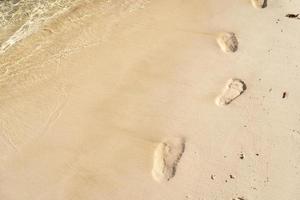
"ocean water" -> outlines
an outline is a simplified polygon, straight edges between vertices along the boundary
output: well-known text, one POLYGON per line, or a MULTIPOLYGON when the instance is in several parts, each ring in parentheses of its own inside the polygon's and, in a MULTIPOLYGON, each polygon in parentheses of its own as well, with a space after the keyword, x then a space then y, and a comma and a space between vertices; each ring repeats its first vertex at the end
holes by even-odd
POLYGON ((71 8, 82 0, 0 0, 0 54, 6 51, 10 47, 17 42, 23 39, 38 29, 38 27, 48 20, 55 17, 71 8))
MULTIPOLYGON (((41 27, 46 22, 53 18, 55 18, 68 11, 81 5, 89 5, 90 9, 95 13, 107 13, 111 12, 117 18, 124 15, 124 13, 129 13, 143 8, 151 0, 0 0, 0 54, 4 53, 8 49, 17 42, 25 38, 41 27)), ((91 11, 90 12, 82 13, 82 15, 91 15, 91 11)))

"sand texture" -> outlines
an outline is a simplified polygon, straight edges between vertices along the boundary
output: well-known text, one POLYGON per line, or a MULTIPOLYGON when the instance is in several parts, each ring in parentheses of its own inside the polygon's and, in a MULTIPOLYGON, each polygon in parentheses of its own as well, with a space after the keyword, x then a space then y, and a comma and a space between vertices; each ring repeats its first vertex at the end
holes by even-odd
POLYGON ((0 1, 0 45, 0 200, 232 200, 300 200, 300 55, 300 20, 299 16, 300 0, 270 0, 266 1, 250 0, 102 0, 62 0, 34 3, 22 0, 0 1))

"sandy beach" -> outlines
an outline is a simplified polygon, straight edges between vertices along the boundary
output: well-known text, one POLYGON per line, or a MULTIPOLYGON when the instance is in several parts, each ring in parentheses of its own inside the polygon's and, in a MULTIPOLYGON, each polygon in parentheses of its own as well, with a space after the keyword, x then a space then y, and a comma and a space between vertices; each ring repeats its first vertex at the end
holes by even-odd
POLYGON ((196 1, 166 0, 116 0, 100 1, 84 0, 53 19, 40 25, 38 29, 0 54, 0 199, 7 200, 152 200, 295 200, 300 199, 300 106, 300 36, 299 1, 273 1, 227 0, 196 1))

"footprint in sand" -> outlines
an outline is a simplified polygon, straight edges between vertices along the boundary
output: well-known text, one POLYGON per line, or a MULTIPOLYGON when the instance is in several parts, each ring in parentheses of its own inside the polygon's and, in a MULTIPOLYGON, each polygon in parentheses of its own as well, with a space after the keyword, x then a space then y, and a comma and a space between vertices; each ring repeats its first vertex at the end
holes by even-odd
POLYGON ((153 179, 157 181, 158 182, 163 182, 168 181, 175 176, 176 170, 177 165, 184 151, 185 145, 184 139, 180 138, 171 138, 161 143, 159 143, 154 152, 153 162, 152 175, 153 179))
POLYGON ((238 49, 238 42, 237 38, 235 34, 231 32, 223 32, 219 33, 216 39, 218 44, 223 52, 230 53, 236 52, 238 49))
POLYGON ((246 89, 247 88, 245 83, 242 80, 238 79, 230 79, 226 85, 226 86, 221 95, 216 98, 216 101, 215 101, 218 106, 224 106, 229 104, 235 99, 241 95, 246 89))
POLYGON ((251 2, 254 8, 259 8, 257 9, 264 8, 267 6, 267 0, 251 0, 251 2))

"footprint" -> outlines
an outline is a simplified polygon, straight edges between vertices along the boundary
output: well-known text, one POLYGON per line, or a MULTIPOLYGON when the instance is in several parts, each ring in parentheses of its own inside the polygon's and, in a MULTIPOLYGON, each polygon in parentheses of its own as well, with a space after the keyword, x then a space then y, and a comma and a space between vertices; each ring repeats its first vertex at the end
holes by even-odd
POLYGON ((247 88, 245 83, 242 80, 238 79, 230 79, 227 84, 225 88, 220 96, 216 98, 216 104, 219 106, 224 106, 229 104, 235 99, 241 95, 246 89, 247 88))
POLYGON ((177 138, 171 138, 161 143, 159 143, 155 150, 154 155, 153 161, 152 176, 155 181, 160 182, 164 182, 168 181, 175 176, 176 170, 177 165, 184 151, 185 146, 185 142, 183 138, 179 138, 175 137, 177 138))
POLYGON ((251 2, 254 8, 259 8, 257 9, 264 8, 267 6, 267 0, 251 0, 251 2))
POLYGON ((228 32, 221 32, 223 33, 219 33, 219 35, 217 37, 217 42, 223 52, 229 53, 230 52, 232 53, 237 51, 238 49, 238 42, 237 38, 234 33, 228 32))

